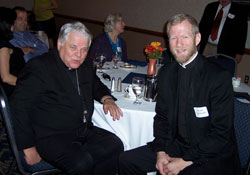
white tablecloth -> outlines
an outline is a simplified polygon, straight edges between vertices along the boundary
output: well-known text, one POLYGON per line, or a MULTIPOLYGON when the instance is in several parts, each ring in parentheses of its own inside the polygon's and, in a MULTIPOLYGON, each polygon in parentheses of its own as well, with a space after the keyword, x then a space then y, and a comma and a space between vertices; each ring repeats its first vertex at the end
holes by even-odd
POLYGON ((48 49, 49 47, 49 43, 47 34, 43 31, 38 31, 37 35, 36 33, 37 38, 47 45, 48 49))
MULTIPOLYGON (((240 87, 233 87, 235 92, 247 92, 250 96, 250 87, 246 84, 242 82, 241 82, 239 86, 240 87)), ((240 101, 246 103, 250 103, 248 100, 244 99, 237 99, 240 101)))
MULTIPOLYGON (((153 140, 153 118, 155 115, 154 109, 156 104, 153 102, 148 102, 142 99, 142 105, 134 105, 133 102, 135 99, 124 98, 124 94, 125 94, 124 90, 129 84, 122 84, 122 92, 116 92, 112 93, 117 99, 116 104, 122 109, 123 113, 123 117, 117 121, 113 121, 111 115, 105 115, 102 108, 104 106, 98 102, 95 102, 95 106, 94 113, 92 119, 93 123, 97 126, 105 129, 116 134, 122 141, 126 150, 132 149, 146 144, 148 142, 153 140)), ((111 78, 115 76, 116 82, 120 76, 122 80, 131 72, 142 73, 146 74, 147 67, 139 67, 132 69, 124 69, 119 67, 119 69, 112 69, 113 63, 108 63, 103 67, 110 67, 110 69, 104 71, 105 73, 110 74, 111 78)), ((97 73, 101 80, 105 84, 109 87, 111 86, 111 82, 103 79, 101 76, 101 73, 97 73)), ((119 63, 119 65, 123 63, 119 63)))
POLYGON ((239 86, 240 87, 234 87, 234 91, 239 92, 248 92, 246 93, 250 94, 250 87, 246 84, 241 82, 239 86))

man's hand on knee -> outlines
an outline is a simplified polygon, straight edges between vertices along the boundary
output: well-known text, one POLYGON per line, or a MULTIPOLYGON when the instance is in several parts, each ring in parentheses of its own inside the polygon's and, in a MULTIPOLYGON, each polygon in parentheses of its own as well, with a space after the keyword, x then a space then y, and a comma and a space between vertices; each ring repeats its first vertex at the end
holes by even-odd
POLYGON ((169 162, 164 168, 165 173, 168 175, 170 174, 171 175, 175 175, 180 174, 178 173, 187 167, 193 164, 193 162, 191 161, 185 161, 181 158, 170 158, 169 162))
POLYGON ((159 152, 157 152, 157 157, 156 166, 157 170, 162 174, 160 175, 166 175, 165 171, 164 170, 166 166, 169 162, 170 158, 165 152, 161 151, 159 152))

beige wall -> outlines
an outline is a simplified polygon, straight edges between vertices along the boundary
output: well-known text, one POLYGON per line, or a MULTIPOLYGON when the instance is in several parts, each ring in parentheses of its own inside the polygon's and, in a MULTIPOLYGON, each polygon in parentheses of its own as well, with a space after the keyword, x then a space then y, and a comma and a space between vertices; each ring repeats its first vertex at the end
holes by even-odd
MULTIPOLYGON (((171 0, 131 0, 127 1, 121 0, 108 0, 104 1, 100 0, 58 0, 59 8, 55 12, 59 14, 67 15, 100 21, 103 21, 106 15, 111 12, 120 12, 123 14, 127 26, 150 30, 158 32, 163 32, 163 28, 167 19, 173 15, 179 13, 187 13, 193 15, 199 22, 206 4, 215 0, 177 0, 179 1, 171 0)), ((143 48, 152 41, 158 41, 165 43, 164 38, 130 31, 126 31, 121 36, 126 40, 128 49, 128 59, 145 60, 145 56, 143 52, 143 48)), ((0 6, 14 7, 16 5, 23 5, 26 9, 31 10, 33 4, 33 0, 0 0, 0 6)), ((243 79, 245 75, 250 75, 250 55, 244 55, 242 62, 238 66, 238 74, 243 79)), ((85 23, 92 33, 94 37, 103 32, 103 26, 85 23)), ((69 20, 57 18, 58 27, 59 26, 69 20)))
MULTIPOLYGON (((250 76, 250 55, 244 55, 242 61, 239 63, 237 73, 238 76, 241 77, 242 81, 244 81, 245 75, 246 75, 250 76)), ((250 85, 250 82, 248 82, 248 85, 250 85)))
POLYGON ((15 6, 22 6, 26 8, 27 10, 31 10, 33 5, 33 0, 0 0, 0 6, 3 6, 13 8, 15 6))
POLYGON ((188 13, 196 17, 199 22, 200 19, 206 4, 213 1, 213 0, 157 0, 126 0, 128 1, 120 0, 108 0, 104 1, 100 0, 58 0, 59 4, 59 9, 55 12, 62 14, 69 14, 73 16, 76 16, 94 20, 103 21, 106 15, 112 12, 121 12, 125 19, 126 24, 129 26, 157 31, 162 32, 164 24, 168 18, 172 16, 177 13, 188 13))
MULTIPOLYGON (((142 29, 150 30, 158 32, 162 32, 165 24, 168 18, 177 13, 187 13, 191 14, 197 18, 197 20, 200 20, 202 14, 206 4, 214 0, 180 0, 176 1, 168 0, 133 0, 129 1, 115 0, 104 1, 96 0, 86 1, 88 0, 58 0, 59 8, 55 12, 59 14, 67 15, 100 21, 104 21, 106 15, 112 12, 121 12, 125 20, 126 25, 130 27, 134 27, 142 29), (193 6, 200 6, 194 10, 193 6)), ((127 44, 128 50, 128 55, 129 59, 145 60, 145 56, 143 50, 144 47, 152 41, 160 41, 165 47, 165 42, 163 37, 152 36, 126 30, 121 36, 125 39, 127 44)), ((102 26, 85 23, 93 34, 94 37, 103 32, 102 26)), ((60 26, 63 22, 62 21, 58 23, 60 26)), ((64 20, 60 19, 56 18, 59 20, 64 20)))

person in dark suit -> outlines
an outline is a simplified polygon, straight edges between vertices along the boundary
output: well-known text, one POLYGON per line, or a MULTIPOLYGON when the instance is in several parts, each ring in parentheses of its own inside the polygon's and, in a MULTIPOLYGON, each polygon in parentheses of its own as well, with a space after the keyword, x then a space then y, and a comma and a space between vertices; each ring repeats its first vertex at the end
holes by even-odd
POLYGON ((121 154, 119 159, 120 163, 120 175, 130 175, 134 174, 139 175, 158 170, 163 175, 174 175, 178 174, 191 175, 215 175, 232 174, 232 168, 234 152, 234 145, 232 137, 233 127, 233 92, 232 88, 231 77, 229 73, 221 69, 214 64, 207 61, 203 56, 198 53, 197 48, 201 38, 196 20, 189 15, 183 14, 179 14, 172 17, 167 23, 167 32, 169 39, 169 44, 170 50, 175 59, 162 67, 159 73, 158 84, 157 83, 156 115, 154 119, 154 135, 155 139, 147 145, 121 154))
POLYGON ((213 2, 207 5, 204 12, 199 25, 201 36, 202 36, 199 50, 201 54, 208 55, 216 54, 217 53, 221 53, 232 57, 236 59, 237 63, 240 62, 244 53, 245 46, 247 35, 247 14, 245 9, 240 5, 230 0, 218 0, 217 2, 213 2), (218 33, 216 38, 211 37, 211 34, 215 19, 219 12, 222 7, 223 9, 223 15, 218 29, 218 33))
POLYGON ((42 158, 63 171, 67 174, 74 175, 80 175, 100 174, 115 175, 117 171, 118 154, 123 151, 123 145, 120 139, 113 134, 100 128, 93 126, 91 121, 94 105, 94 99, 102 103, 105 113, 110 113, 114 120, 118 119, 122 116, 122 112, 119 107, 115 105, 114 99, 110 94, 109 90, 100 80, 96 75, 92 64, 92 60, 85 59, 91 42, 91 36, 85 26, 79 22, 65 24, 61 27, 57 44, 58 47, 43 55, 33 59, 29 62, 22 72, 18 80, 16 88, 10 100, 10 108, 13 115, 14 126, 17 144, 19 150, 23 150, 26 162, 31 165, 38 163, 42 158))

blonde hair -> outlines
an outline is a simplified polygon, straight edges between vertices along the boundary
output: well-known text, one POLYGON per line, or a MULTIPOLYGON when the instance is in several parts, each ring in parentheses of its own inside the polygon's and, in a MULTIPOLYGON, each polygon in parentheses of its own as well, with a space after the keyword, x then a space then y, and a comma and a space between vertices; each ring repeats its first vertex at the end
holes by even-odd
POLYGON ((105 20, 104 25, 104 31, 107 32, 112 32, 115 27, 116 22, 122 19, 122 15, 119 13, 112 13, 108 15, 105 20))

